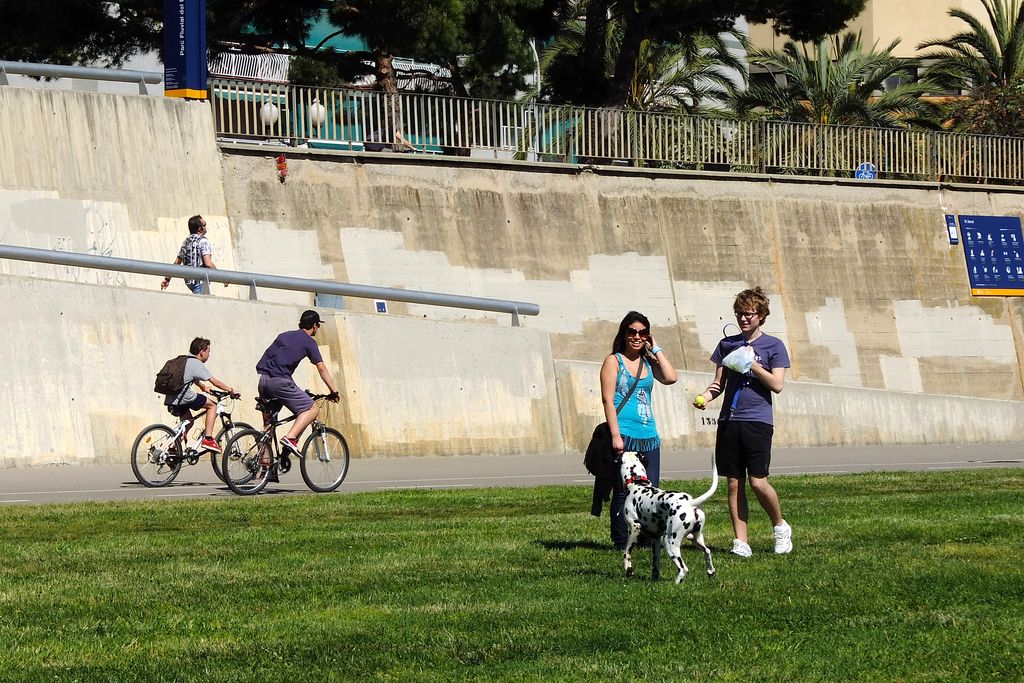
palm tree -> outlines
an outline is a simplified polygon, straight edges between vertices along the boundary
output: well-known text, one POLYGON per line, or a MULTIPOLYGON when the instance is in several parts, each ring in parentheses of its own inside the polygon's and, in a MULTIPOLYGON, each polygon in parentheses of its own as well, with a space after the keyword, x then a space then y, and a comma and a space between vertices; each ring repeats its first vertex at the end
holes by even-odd
MULTIPOLYGON (((724 99, 732 84, 729 72, 745 77, 746 69, 742 59, 730 51, 726 42, 730 37, 740 43, 744 36, 734 31, 714 35, 699 31, 682 36, 679 42, 667 43, 643 40, 634 66, 625 108, 646 111, 683 111, 694 114, 709 102, 724 99)), ((561 59, 581 54, 587 37, 584 13, 589 9, 586 0, 577 0, 571 3, 554 41, 541 55, 540 68, 547 74, 561 59)), ((612 13, 606 25, 603 55, 605 77, 610 78, 617 62, 624 33, 624 27, 620 18, 612 13)))
POLYGON ((901 83, 888 91, 884 86, 886 79, 894 78, 911 80, 914 62, 899 59, 891 54, 900 41, 895 41, 883 50, 864 51, 858 34, 848 32, 840 37, 825 38, 815 44, 812 55, 792 41, 787 42, 781 52, 760 50, 750 53, 749 62, 765 67, 774 77, 785 76, 785 83, 753 83, 745 92, 734 88, 729 102, 738 116, 749 117, 759 114, 770 119, 827 124, 906 127, 912 124, 934 127, 935 106, 919 98, 935 88, 926 81, 901 83))
POLYGON ((988 19, 988 26, 981 19, 958 8, 950 9, 947 15, 965 22, 967 29, 948 38, 925 41, 917 49, 940 48, 921 56, 923 62, 932 62, 926 73, 929 78, 945 87, 978 92, 1009 86, 1024 79, 1024 6, 1017 0, 981 0, 988 19))
POLYGON ((728 50, 725 35, 740 39, 737 34, 730 32, 723 35, 700 32, 685 36, 683 42, 662 44, 647 40, 642 41, 631 79, 626 108, 648 111, 683 111, 689 113, 699 113, 710 103, 724 101, 731 87, 735 85, 729 75, 730 71, 745 79, 746 68, 741 59, 728 50))

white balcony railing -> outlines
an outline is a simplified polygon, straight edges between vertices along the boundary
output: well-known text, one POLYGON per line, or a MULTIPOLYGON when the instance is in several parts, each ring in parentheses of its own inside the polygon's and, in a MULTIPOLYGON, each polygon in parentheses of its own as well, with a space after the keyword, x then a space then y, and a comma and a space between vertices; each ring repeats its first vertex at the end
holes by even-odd
POLYGON ((314 88, 276 83, 212 79, 209 90, 218 138, 269 141, 320 148, 371 151, 402 151, 409 148, 396 144, 396 131, 419 152, 455 155, 491 154, 530 160, 771 173, 852 177, 860 164, 873 163, 881 178, 1018 184, 1024 182, 1024 139, 913 130, 819 125, 771 121, 738 121, 676 114, 483 100, 414 93, 385 94, 376 91, 314 88))

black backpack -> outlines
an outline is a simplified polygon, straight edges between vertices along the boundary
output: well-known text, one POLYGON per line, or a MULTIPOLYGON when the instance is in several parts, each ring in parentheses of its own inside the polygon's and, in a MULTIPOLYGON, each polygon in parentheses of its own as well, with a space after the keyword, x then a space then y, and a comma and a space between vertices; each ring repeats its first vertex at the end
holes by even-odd
POLYGON ((177 395, 181 393, 184 388, 184 372, 186 363, 190 356, 186 355, 181 355, 167 361, 156 375, 154 386, 154 392, 167 395, 177 395))

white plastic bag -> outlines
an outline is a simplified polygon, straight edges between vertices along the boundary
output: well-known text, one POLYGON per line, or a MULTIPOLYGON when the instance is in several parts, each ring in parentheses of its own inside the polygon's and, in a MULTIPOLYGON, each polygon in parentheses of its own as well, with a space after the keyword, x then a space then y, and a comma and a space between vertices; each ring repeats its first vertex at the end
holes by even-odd
POLYGON ((755 355, 753 347, 746 345, 737 348, 722 359, 722 365, 740 374, 746 374, 750 371, 755 355))

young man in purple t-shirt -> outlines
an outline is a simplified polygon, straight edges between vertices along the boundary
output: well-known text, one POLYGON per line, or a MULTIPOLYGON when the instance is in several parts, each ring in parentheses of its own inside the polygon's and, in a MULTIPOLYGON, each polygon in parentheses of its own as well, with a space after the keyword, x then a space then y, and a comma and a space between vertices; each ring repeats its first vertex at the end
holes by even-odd
POLYGON ((297 440, 304 430, 317 416, 319 407, 307 394, 296 385, 291 376, 301 361, 307 358, 316 366, 321 378, 332 393, 328 399, 336 404, 341 399, 332 377, 313 338, 323 322, 316 311, 307 310, 300 316, 299 329, 281 333, 266 350, 256 366, 259 377, 258 391, 261 398, 279 400, 297 416, 289 432, 281 438, 281 443, 287 452, 299 454, 297 440))
POLYGON ((735 536, 731 552, 741 557, 750 557, 752 553, 748 540, 748 506, 744 480, 749 476, 750 486, 774 526, 775 554, 792 552, 792 529, 783 518, 777 493, 768 481, 773 431, 772 394, 782 392, 786 369, 790 367, 790 360, 783 341, 763 332, 761 327, 770 313, 768 300, 760 287, 742 291, 734 300, 734 311, 741 334, 722 338, 711 357, 716 366, 715 379, 702 394, 695 398, 693 405, 703 410, 707 403, 724 394, 718 425, 715 454, 718 471, 728 479, 728 504, 735 536))

